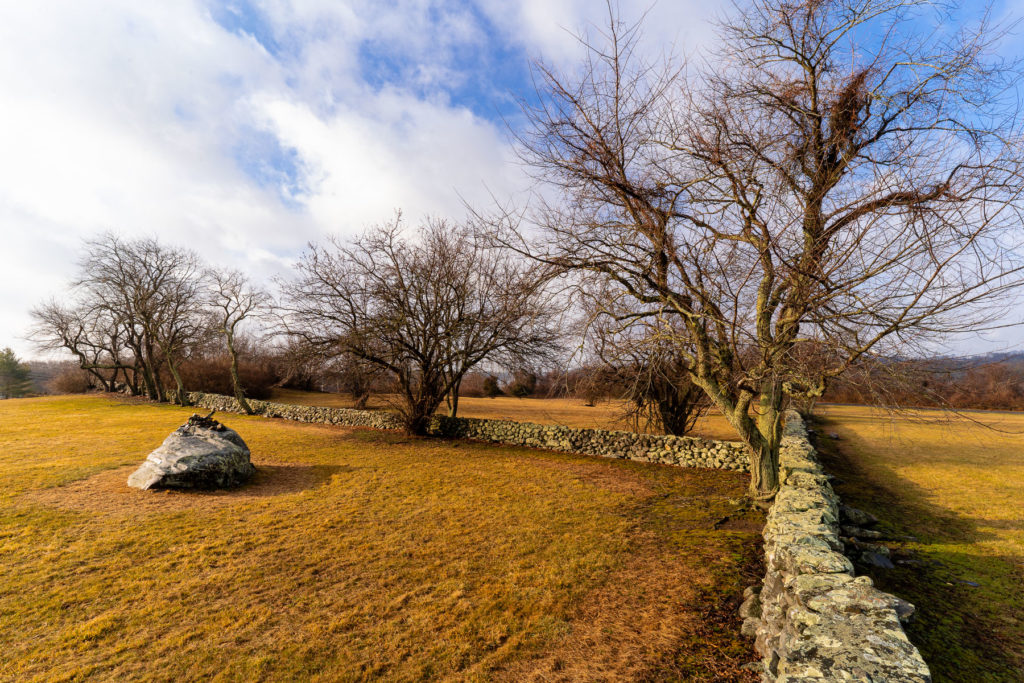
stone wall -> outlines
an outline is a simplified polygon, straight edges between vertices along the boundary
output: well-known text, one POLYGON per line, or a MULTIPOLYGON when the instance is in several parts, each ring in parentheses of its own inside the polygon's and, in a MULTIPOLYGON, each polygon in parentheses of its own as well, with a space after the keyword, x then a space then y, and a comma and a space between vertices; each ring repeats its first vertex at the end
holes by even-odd
MULTIPOLYGON (((576 428, 501 420, 437 417, 432 423, 430 430, 435 435, 562 451, 574 453, 684 466, 722 469, 747 472, 750 468, 743 444, 708 440, 699 438, 638 434, 634 432, 576 428)), ((351 409, 305 406, 250 400, 250 405, 258 415, 306 422, 400 430, 402 426, 399 416, 385 411, 364 411, 351 409)), ((194 406, 224 412, 243 412, 234 397, 211 394, 194 393, 189 396, 194 406)))
POLYGON ((789 412, 780 458, 781 488, 768 515, 763 534, 767 569, 762 586, 749 589, 740 614, 745 617, 743 632, 756 636, 756 648, 763 658, 763 681, 850 681, 923 682, 932 680, 927 665, 904 633, 901 622, 912 618, 914 606, 873 587, 870 577, 856 577, 839 536, 840 504, 810 444, 804 423, 796 412, 789 412))

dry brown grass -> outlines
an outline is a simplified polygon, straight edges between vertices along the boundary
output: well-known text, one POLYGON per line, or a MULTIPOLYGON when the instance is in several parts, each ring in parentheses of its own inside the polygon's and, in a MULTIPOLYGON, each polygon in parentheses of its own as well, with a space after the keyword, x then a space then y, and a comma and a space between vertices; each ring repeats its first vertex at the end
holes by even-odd
MULTIPOLYGON (((509 420, 569 426, 569 427, 629 430, 629 425, 622 419, 623 408, 617 401, 603 401, 594 406, 587 406, 583 400, 567 398, 546 399, 501 396, 493 398, 460 397, 458 415, 464 417, 509 420)), ((299 391, 286 389, 274 389, 271 401, 291 404, 349 408, 354 405, 348 396, 337 394, 299 391)), ((692 435, 717 440, 737 440, 736 433, 720 414, 709 414, 698 422, 692 435)), ((389 409, 386 397, 373 396, 367 407, 371 409, 389 409)))
POLYGON ((169 406, 138 405, 97 398, 63 397, 0 401, 0 680, 516 680, 527 676, 543 680, 754 680, 738 666, 753 658, 749 642, 739 637, 734 611, 739 593, 756 576, 758 518, 715 529, 747 484, 740 473, 675 468, 454 441, 413 439, 390 433, 233 416, 223 418, 247 439, 260 474, 252 484, 236 491, 214 493, 140 492, 123 485, 127 475, 190 411, 169 406))
POLYGON ((872 572, 878 583, 917 604, 920 616, 908 631, 932 667, 936 681, 1019 681, 1024 670, 1024 531, 1024 413, 968 412, 969 418, 945 418, 936 411, 914 411, 892 417, 866 407, 833 405, 821 407, 819 446, 826 455, 828 468, 843 480, 837 488, 845 500, 876 513, 894 533, 915 535, 920 541, 894 545, 904 562, 894 570, 872 572), (989 425, 1001 431, 986 428, 973 421, 989 425))

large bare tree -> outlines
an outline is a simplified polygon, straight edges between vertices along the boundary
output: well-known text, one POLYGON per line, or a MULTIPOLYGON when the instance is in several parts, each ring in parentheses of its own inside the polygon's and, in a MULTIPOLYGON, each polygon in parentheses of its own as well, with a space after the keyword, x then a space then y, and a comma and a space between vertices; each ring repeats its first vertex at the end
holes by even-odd
POLYGON ((955 31, 929 32, 923 28, 942 8, 912 0, 755 0, 738 6, 718 29, 721 51, 698 69, 687 71, 670 61, 645 62, 638 53, 639 29, 613 18, 604 34, 586 42, 587 57, 581 68, 565 74, 540 65, 538 103, 525 109, 533 125, 521 138, 522 153, 541 179, 562 193, 536 211, 542 237, 529 241, 521 230, 504 230, 503 243, 579 275, 583 287, 600 287, 616 300, 609 310, 621 320, 642 320, 669 338, 678 330, 690 377, 719 408, 751 451, 751 495, 763 501, 776 493, 783 412, 792 396, 820 395, 828 381, 865 356, 914 353, 942 334, 980 327, 999 319, 1021 279, 1022 150, 1013 67, 992 56, 1000 32, 985 23, 955 31), (827 351, 818 369, 803 368, 794 349, 808 341, 827 351))
POLYGON ((405 234, 400 216, 348 243, 335 239, 327 246, 312 245, 297 266, 298 278, 282 284, 287 331, 328 354, 348 354, 384 369, 395 380, 401 399, 399 406, 409 433, 423 434, 444 397, 456 392, 464 374, 485 360, 529 358, 551 351, 560 336, 552 323, 555 309, 547 289, 545 271, 509 252, 490 248, 469 228, 438 220, 425 221, 411 238, 405 234))
POLYGON ((155 239, 124 239, 110 232, 85 241, 83 256, 67 304, 47 303, 35 309, 35 335, 45 346, 66 348, 77 356, 82 367, 104 380, 108 388, 113 388, 120 370, 132 387, 144 387, 150 399, 164 401, 167 397, 161 371, 165 367, 175 383, 174 399, 187 404, 187 395, 179 370, 180 361, 209 331, 205 319, 201 262, 193 251, 165 246, 155 239))

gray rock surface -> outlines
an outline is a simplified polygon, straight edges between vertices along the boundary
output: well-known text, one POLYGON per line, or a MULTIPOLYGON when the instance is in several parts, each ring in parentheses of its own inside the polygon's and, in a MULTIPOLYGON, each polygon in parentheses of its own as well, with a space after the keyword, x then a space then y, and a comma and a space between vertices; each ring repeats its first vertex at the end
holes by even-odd
MULTIPOLYGON (((799 415, 789 412, 780 457, 781 488, 768 515, 764 533, 764 547, 767 570, 758 599, 760 611, 744 602, 742 633, 755 635, 755 646, 763 658, 762 680, 766 683, 806 681, 873 681, 926 683, 932 680, 928 668, 900 625, 913 617, 914 608, 912 604, 876 589, 868 576, 855 577, 852 562, 842 554, 844 544, 840 537, 840 518, 857 526, 875 523, 870 515, 842 505, 822 469, 799 415)), ((847 536, 848 545, 879 561, 889 562, 876 545, 847 536)))
POLYGON ((150 453, 140 468, 129 477, 127 485, 144 490, 154 488, 187 488, 212 489, 236 487, 248 481, 256 471, 250 460, 250 451, 242 438, 234 431, 210 419, 194 415, 190 420, 167 437, 160 447, 150 453))
POLYGON ((840 519, 854 526, 861 526, 859 527, 871 526, 878 523, 878 518, 869 513, 845 504, 839 504, 840 519))

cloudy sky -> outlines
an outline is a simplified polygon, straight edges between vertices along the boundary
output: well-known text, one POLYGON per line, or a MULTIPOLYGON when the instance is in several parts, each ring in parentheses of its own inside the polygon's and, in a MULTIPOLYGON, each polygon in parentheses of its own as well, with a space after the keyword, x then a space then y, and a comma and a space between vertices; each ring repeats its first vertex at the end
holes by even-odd
MULTIPOLYGON (((529 61, 537 56, 562 66, 572 64, 580 52, 570 35, 604 19, 605 0, 178 0, 169 3, 128 0, 40 0, 0 5, 0 342, 30 357, 35 351, 25 339, 32 304, 62 291, 71 275, 82 239, 108 229, 196 248, 211 262, 243 268, 261 279, 285 270, 306 244, 330 233, 351 234, 402 209, 408 217, 463 214, 463 202, 514 195, 527 185, 523 170, 514 162, 506 125, 517 124, 517 99, 529 94, 529 61)), ((622 1, 622 13, 629 19, 648 9, 647 44, 693 54, 711 37, 707 20, 725 4, 718 0, 622 1)))
MULTIPOLYGON (((604 0, 480 0, 476 3, 439 0, 181 0, 169 3, 127 0, 41 0, 0 6, 0 346, 11 344, 22 356, 35 353, 25 336, 30 306, 61 291, 72 274, 81 239, 109 229, 125 235, 154 235, 167 242, 195 247, 210 261, 243 268, 262 278, 285 269, 306 243, 329 233, 351 234, 402 209, 410 217, 463 214, 463 202, 513 194, 526 186, 522 169, 513 162, 506 124, 516 125, 517 99, 529 92, 529 60, 538 57, 568 65, 579 52, 570 34, 604 18, 604 0)), ((715 5, 686 0, 660 3, 651 11, 651 44, 696 46, 708 33, 702 19, 715 5)), ((623 13, 635 15, 650 3, 625 3, 623 13)))

